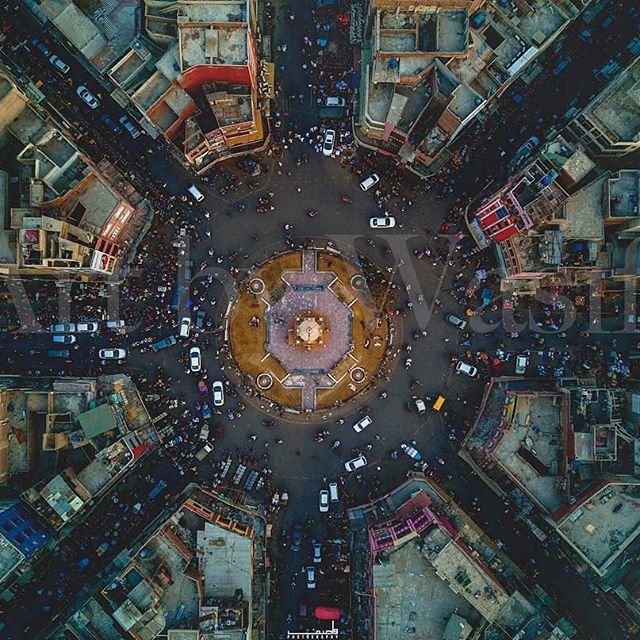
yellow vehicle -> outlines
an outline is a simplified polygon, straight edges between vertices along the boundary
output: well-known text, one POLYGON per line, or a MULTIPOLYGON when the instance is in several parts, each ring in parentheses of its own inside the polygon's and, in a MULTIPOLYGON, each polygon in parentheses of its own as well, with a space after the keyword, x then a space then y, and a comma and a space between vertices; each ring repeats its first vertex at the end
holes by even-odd
POLYGON ((440 411, 445 402, 445 397, 439 395, 434 402, 433 406, 432 407, 434 411, 440 411))

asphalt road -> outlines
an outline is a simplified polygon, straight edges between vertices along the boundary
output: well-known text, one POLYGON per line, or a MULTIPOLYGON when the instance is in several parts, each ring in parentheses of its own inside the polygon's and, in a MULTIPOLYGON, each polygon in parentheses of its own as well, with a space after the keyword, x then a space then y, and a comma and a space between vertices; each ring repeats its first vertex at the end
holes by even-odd
MULTIPOLYGON (((318 492, 325 482, 339 478, 350 450, 371 442, 370 463, 359 483, 354 476, 345 478, 343 505, 352 504, 399 484, 410 465, 408 459, 391 460, 389 452, 412 438, 431 465, 439 456, 447 462, 443 484, 468 508, 476 497, 481 507, 478 517, 491 535, 502 540, 511 556, 525 568, 533 556, 540 571, 539 584, 559 597, 559 612, 567 612, 582 626, 587 637, 610 640, 623 637, 606 603, 600 606, 582 578, 564 570, 562 560, 545 554, 538 543, 512 524, 501 500, 470 475, 469 468, 458 459, 440 415, 428 413, 423 417, 404 409, 412 379, 422 380, 421 393, 446 394, 451 413, 470 414, 482 391, 482 382, 452 375, 451 356, 459 353, 456 330, 442 322, 445 312, 460 313, 461 308, 445 296, 443 309, 428 323, 429 336, 413 343, 414 368, 406 372, 400 364, 385 387, 389 397, 380 400, 378 390, 365 400, 374 422, 365 433, 357 434, 350 428, 360 415, 357 405, 349 411, 344 425, 337 425, 333 415, 320 423, 332 433, 322 445, 312 439, 319 425, 301 425, 278 420, 278 426, 268 431, 259 425, 264 415, 249 402, 242 418, 227 424, 222 448, 247 450, 247 435, 257 432, 260 438, 252 444, 260 454, 268 440, 274 487, 287 487, 291 500, 276 528, 286 528, 313 518, 302 550, 297 554, 282 549, 277 559, 286 585, 292 575, 298 575, 297 587, 272 604, 272 630, 277 633, 286 627, 285 615, 296 612, 299 603, 313 598, 306 593, 300 570, 310 562, 310 538, 323 539, 329 531, 326 517, 317 513, 318 492), (329 448, 333 438, 342 440, 340 456, 329 448), (272 441, 282 438, 285 444, 275 448, 272 441)), ((442 288, 448 288, 462 268, 411 260, 411 249, 435 243, 425 229, 435 230, 450 203, 431 194, 411 195, 417 204, 404 214, 394 211, 403 227, 381 235, 397 244, 395 257, 380 252, 381 238, 373 248, 363 240, 371 235, 366 222, 375 210, 373 193, 362 193, 357 184, 358 178, 333 160, 317 156, 298 144, 282 165, 263 157, 267 173, 258 179, 259 187, 249 190, 247 177, 234 193, 220 196, 219 183, 199 185, 207 195, 204 205, 212 217, 198 219, 197 230, 202 238, 209 227, 213 239, 191 242, 192 257, 196 266, 207 257, 208 246, 213 245, 218 255, 238 252, 242 257, 240 267, 248 267, 283 245, 283 223, 295 224, 295 234, 302 237, 332 237, 341 242, 352 242, 383 267, 394 267, 400 247, 408 242, 408 255, 416 274, 401 268, 400 275, 413 279, 414 294, 420 284, 428 306, 442 288), (253 209, 258 196, 267 191, 274 191, 275 212, 258 218, 253 209), (297 168, 293 159, 305 149, 312 156, 309 164, 297 168), (339 202, 343 192, 353 196, 352 206, 339 202), (303 214, 307 207, 320 211, 314 219, 303 214), (235 206, 241 201, 248 205, 243 213, 235 206)), ((183 194, 192 177, 145 137, 137 142, 112 136, 96 115, 77 102, 71 89, 42 64, 32 64, 33 56, 21 47, 12 57, 45 81, 44 90, 64 115, 82 131, 90 131, 95 145, 85 135, 84 146, 105 150, 128 168, 141 164, 173 194, 183 194)), ((71 569, 66 554, 74 554, 87 532, 81 526, 65 541, 61 553, 44 561, 38 579, 26 585, 20 597, 28 606, 9 609, 2 616, 7 638, 39 637, 70 597, 83 586, 83 581, 71 578, 59 600, 54 594, 60 571, 71 569)), ((187 347, 176 346, 156 354, 132 350, 124 369, 149 373, 161 364, 191 404, 197 398, 196 381, 176 359, 187 347)), ((87 337, 64 370, 74 375, 92 374, 102 369, 91 354, 101 338, 87 337)), ((486 177, 485 169, 498 154, 490 144, 466 170, 465 182, 486 177)), ((49 336, 31 335, 3 347, 5 353, 45 348, 49 336)), ((174 495, 187 480, 166 463, 153 467, 154 479, 167 479, 174 495)), ((293 65, 304 28, 297 19, 283 33, 290 43, 288 63, 293 65)), ((313 122, 313 104, 310 97, 303 109, 290 109, 290 117, 306 126, 313 122)), ((204 362, 211 378, 223 375, 213 347, 204 352, 204 362)), ((501 135, 526 137, 517 118, 504 120, 501 135)), ((71 75, 97 93, 102 89, 76 64, 71 75)), ((173 321, 153 328, 152 334, 159 336, 173 333, 179 317, 175 314, 173 321)), ((285 92, 299 92, 303 86, 298 75, 286 75, 285 92)), ((402 321, 405 342, 419 324, 412 314, 402 321)), ((97 507, 92 517, 108 519, 114 510, 107 500, 97 507)), ((96 569, 114 556, 128 536, 122 534, 120 546, 115 544, 96 563, 96 569)), ((218 317, 224 297, 214 286, 207 294, 219 300, 209 311, 218 317)), ((109 113, 118 117, 122 110, 105 96, 103 101, 109 113)), ((325 575, 318 576, 318 593, 332 591, 325 575)), ((220 458, 218 452, 201 467, 200 478, 211 472, 211 461, 220 458)), ((141 329, 120 341, 125 347, 143 335, 141 329)), ((7 370, 21 371, 33 365, 20 359, 7 370)), ((156 513, 152 509, 132 529, 130 536, 156 513)), ((39 364, 43 373, 58 368, 45 359, 39 364)), ((36 26, 25 20, 29 33, 38 33, 36 26)), ((400 188, 410 188, 413 180, 407 176, 400 188)), ((478 337, 478 348, 491 339, 478 337)), ((71 320, 78 301, 71 301, 71 320)), ((382 187, 388 178, 382 170, 382 187)), ((61 48, 58 55, 69 57, 61 48)))

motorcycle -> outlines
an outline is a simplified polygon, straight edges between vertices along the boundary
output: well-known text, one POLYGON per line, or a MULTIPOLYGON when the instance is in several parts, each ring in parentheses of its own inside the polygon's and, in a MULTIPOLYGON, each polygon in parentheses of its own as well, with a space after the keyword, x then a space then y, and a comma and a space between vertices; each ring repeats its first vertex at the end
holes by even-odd
POLYGON ((347 195, 341 195, 341 201, 344 203, 351 204, 352 202, 352 198, 347 195))

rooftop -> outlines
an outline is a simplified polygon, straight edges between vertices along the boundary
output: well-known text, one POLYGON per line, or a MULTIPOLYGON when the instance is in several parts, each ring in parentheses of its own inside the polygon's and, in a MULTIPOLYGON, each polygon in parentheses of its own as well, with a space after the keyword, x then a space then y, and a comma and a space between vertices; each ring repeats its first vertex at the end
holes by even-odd
POLYGON ((606 175, 596 179, 572 195, 564 204, 564 219, 557 220, 566 239, 590 239, 598 241, 604 241, 603 194, 607 179, 606 175))
POLYGON ((621 72, 595 99, 593 103, 586 108, 584 114, 596 119, 613 133, 620 141, 637 141, 640 134, 640 59, 621 72))
POLYGON ((609 566, 640 533, 640 485, 636 484, 609 483, 575 507, 558 525, 558 532, 589 562, 600 575, 604 575, 609 566))
POLYGON ((639 215, 640 193, 640 170, 634 169, 619 170, 617 175, 608 179, 605 188, 609 193, 605 192, 605 197, 608 207, 608 215, 612 217, 623 218, 627 217, 634 218, 639 215))

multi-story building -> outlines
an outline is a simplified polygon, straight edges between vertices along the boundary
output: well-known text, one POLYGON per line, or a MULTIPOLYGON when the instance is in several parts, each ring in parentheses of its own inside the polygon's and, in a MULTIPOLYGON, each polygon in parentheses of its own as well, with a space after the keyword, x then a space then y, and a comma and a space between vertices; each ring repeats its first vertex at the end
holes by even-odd
POLYGON ((99 596, 86 601, 64 625, 65 636, 85 640, 120 640, 127 638, 138 640, 150 640, 159 635, 170 640, 241 640, 264 637, 264 609, 266 598, 264 574, 266 529, 261 517, 233 505, 216 495, 196 487, 175 512, 142 546, 132 558, 130 564, 103 589, 99 596))
POLYGON ((449 144, 479 112, 488 107, 563 30, 579 12, 571 0, 551 0, 535 3, 525 1, 516 3, 486 0, 370 0, 363 42, 361 83, 356 129, 358 143, 397 157, 410 168, 422 175, 434 174, 447 156, 449 144))
POLYGON ((0 171, 1 213, 5 223, 0 232, 5 241, 0 244, 0 275, 40 276, 57 275, 122 278, 139 240, 152 220, 152 208, 146 199, 105 159, 96 166, 76 148, 69 138, 32 104, 27 96, 18 89, 7 76, 0 78, 0 133, 2 146, 23 145, 16 158, 15 170, 19 186, 19 198, 17 202, 9 198, 9 171, 0 171))
POLYGON ((90 502, 109 488, 148 451, 160 442, 145 406, 130 378, 119 375, 95 378, 31 379, 8 377, 0 379, 0 482, 31 487, 23 493, 23 499, 53 527, 58 529, 73 521, 74 517, 90 502))
POLYGON ((118 88, 117 94, 133 103, 151 126, 173 144, 186 162, 199 172, 204 172, 218 160, 262 148, 268 136, 268 127, 263 113, 272 89, 264 79, 265 67, 260 65, 258 53, 258 30, 255 0, 206 0, 201 2, 150 0, 144 3, 144 19, 148 41, 137 39, 126 54, 110 68, 108 75, 118 88))
POLYGON ((492 539, 437 485, 420 474, 415 474, 403 484, 374 502, 348 511, 351 531, 353 637, 359 640, 369 639, 390 640, 397 637, 398 630, 427 629, 436 637, 454 640, 478 640, 482 638, 529 638, 533 640, 567 640, 575 636, 577 630, 565 619, 557 620, 547 602, 536 596, 536 588, 492 539))
MULTIPOLYGON (((620 72, 619 67, 604 77, 614 77, 611 81, 566 127, 565 134, 576 140, 585 147, 590 154, 596 157, 620 158, 640 149, 640 56, 631 64, 620 72)), ((602 73, 601 69, 596 73, 602 73)))

